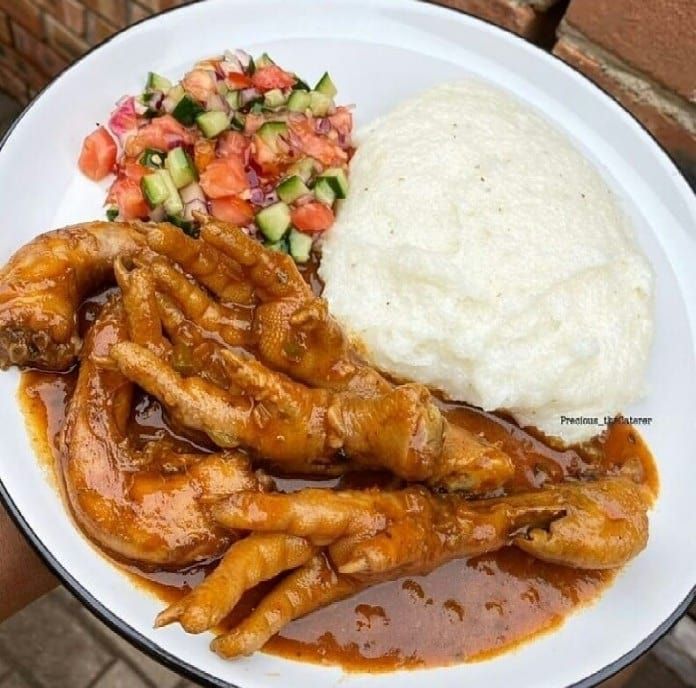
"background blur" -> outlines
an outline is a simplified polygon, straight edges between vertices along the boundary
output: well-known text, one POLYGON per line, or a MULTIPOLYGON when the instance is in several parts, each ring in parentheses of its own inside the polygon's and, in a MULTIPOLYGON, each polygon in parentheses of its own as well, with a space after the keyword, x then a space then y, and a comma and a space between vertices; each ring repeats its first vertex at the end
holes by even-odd
MULTIPOLYGON (((436 3, 474 14, 509 29, 563 58, 613 95, 640 120, 675 160, 692 184, 696 187, 696 0, 435 0, 436 3)), ((152 662, 101 624, 63 589, 57 589, 0 626, 0 688, 184 688, 194 685, 152 662)), ((181 0, 0 0, 0 135, 7 128, 26 103, 69 64, 92 47, 128 25, 185 2, 181 0)), ((641 661, 611 683, 629 688, 696 688, 696 604, 687 616, 641 661)))

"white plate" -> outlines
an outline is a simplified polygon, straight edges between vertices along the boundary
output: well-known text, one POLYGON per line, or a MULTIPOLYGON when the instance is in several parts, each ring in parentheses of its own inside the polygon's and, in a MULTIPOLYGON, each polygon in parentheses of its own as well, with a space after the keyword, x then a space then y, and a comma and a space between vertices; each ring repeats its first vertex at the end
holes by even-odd
POLYGON ((216 685, 237 684, 245 688, 326 685, 415 688, 426 680, 438 686, 485 685, 489 688, 538 688, 593 684, 619 669, 657 639, 684 610, 696 581, 696 538, 692 536, 696 462, 693 455, 696 388, 694 333, 696 322, 696 203, 686 184, 666 155, 634 119, 582 76, 519 38, 471 17, 409 0, 266 0, 213 0, 181 8, 140 24, 116 36, 66 71, 30 106, 4 142, 0 156, 0 205, 3 217, 0 252, 2 259, 37 233, 73 222, 102 217, 103 189, 80 176, 75 163, 83 136, 107 116, 119 95, 138 92, 149 69, 177 78, 198 58, 231 46, 269 52, 282 64, 313 80, 328 68, 339 87, 341 102, 356 102, 358 125, 386 111, 403 99, 433 84, 468 74, 477 75, 517 95, 562 130, 595 162, 633 218, 639 240, 657 274, 657 333, 649 371, 650 393, 644 402, 625 411, 655 418, 645 434, 659 461, 662 484, 661 497, 652 515, 649 547, 631 563, 596 605, 570 618, 560 630, 491 661, 433 670, 380 675, 344 675, 340 670, 293 662, 261 654, 237 662, 224 662, 208 651, 209 636, 188 636, 176 627, 153 631, 152 621, 161 603, 139 591, 93 550, 75 529, 32 454, 15 397, 18 372, 0 374, 0 415, 3 435, 0 468, 4 499, 32 541, 72 590, 101 617, 144 648, 188 674, 216 685))

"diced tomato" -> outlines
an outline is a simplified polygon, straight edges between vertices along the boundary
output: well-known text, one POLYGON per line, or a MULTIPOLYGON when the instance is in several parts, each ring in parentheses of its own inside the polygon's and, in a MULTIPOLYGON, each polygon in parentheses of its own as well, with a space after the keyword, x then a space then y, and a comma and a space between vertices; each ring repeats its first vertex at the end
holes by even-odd
POLYGON ((146 167, 135 160, 125 159, 121 163, 121 175, 138 183, 139 184, 143 176, 152 172, 152 170, 146 167))
POLYGON ((328 117, 329 121, 333 128, 337 130, 340 135, 349 136, 352 130, 352 115, 349 109, 343 106, 341 106, 336 108, 336 112, 328 117))
POLYGON ((253 134, 264 124, 265 120, 263 115, 254 113, 251 113, 246 116, 244 132, 248 137, 253 134))
POLYGON ((138 130, 137 134, 128 139, 125 146, 125 152, 130 157, 138 157, 145 149, 149 148, 166 151, 179 145, 191 145, 194 141, 194 135, 180 123, 170 115, 164 115, 155 118, 138 130))
POLYGON ((149 207, 145 200, 140 187, 140 183, 125 176, 116 180, 109 191, 108 202, 114 203, 118 206, 120 219, 125 221, 146 218, 149 214, 149 207))
POLYGON ((231 90, 240 90, 252 87, 252 79, 243 73, 231 72, 225 76, 225 81, 231 90))
POLYGON ((311 202, 293 209, 291 213, 292 224, 299 230, 311 233, 324 231, 330 228, 334 221, 334 215, 332 209, 320 202, 311 202))
POLYGON ((290 143, 307 156, 317 159, 325 166, 339 166, 347 161, 347 154, 337 143, 315 132, 313 120, 303 117, 301 118, 292 118, 288 122, 292 135, 290 143))
POLYGON ((235 196, 228 196, 215 199, 210 202, 210 207, 212 216, 220 220, 239 226, 244 226, 250 223, 254 217, 254 210, 250 203, 235 196))
POLYGON ((256 70, 251 79, 253 86, 261 92, 265 92, 274 89, 283 89, 291 87, 296 81, 295 77, 282 69, 276 65, 270 65, 256 70))
POLYGON ((78 162, 79 169, 89 178, 96 181, 101 180, 113 171, 117 155, 117 145, 106 129, 101 125, 85 138, 82 147, 78 162))
POLYGON ((200 177, 200 185, 208 198, 215 199, 237 194, 249 187, 244 166, 241 160, 235 157, 217 159, 210 163, 200 177))
POLYGON ((242 133, 234 131, 227 131, 218 137, 216 149, 218 156, 222 158, 233 157, 237 157, 243 161, 246 151, 250 144, 250 142, 242 133))
POLYGON ((182 80, 182 85, 187 92, 194 98, 204 104, 210 94, 217 93, 217 82, 215 72, 207 69, 194 69, 186 74, 182 80))
POLYGON ((205 171, 209 164, 215 160, 216 156, 215 145, 213 141, 203 138, 196 139, 194 146, 194 164, 199 173, 199 174, 205 171))

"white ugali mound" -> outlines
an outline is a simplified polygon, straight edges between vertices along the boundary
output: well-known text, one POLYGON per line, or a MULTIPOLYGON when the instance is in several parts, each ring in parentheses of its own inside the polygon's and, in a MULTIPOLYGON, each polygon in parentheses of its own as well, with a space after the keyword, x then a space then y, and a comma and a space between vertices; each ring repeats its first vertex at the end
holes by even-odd
POLYGON ((374 365, 397 376, 425 383, 450 397, 491 410, 508 409, 519 422, 571 442, 586 440, 602 428, 562 423, 561 417, 615 415, 640 396, 652 335, 652 274, 615 199, 596 171, 560 133, 519 101, 485 84, 472 80, 437 87, 406 103, 362 132, 351 166, 351 190, 325 240, 320 272, 332 313, 364 345, 374 365))

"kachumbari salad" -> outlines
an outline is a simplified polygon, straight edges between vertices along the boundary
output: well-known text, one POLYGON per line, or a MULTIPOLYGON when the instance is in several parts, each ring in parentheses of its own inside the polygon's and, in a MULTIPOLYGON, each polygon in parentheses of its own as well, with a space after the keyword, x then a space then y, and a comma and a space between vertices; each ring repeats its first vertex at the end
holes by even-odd
POLYGON ((244 227, 276 249, 290 253, 299 263, 308 260, 314 239, 333 225, 335 200, 345 198, 348 189, 347 168, 351 153, 352 116, 349 108, 333 103, 337 91, 328 73, 323 75, 314 88, 273 62, 265 53, 255 60, 241 49, 198 62, 177 84, 162 76, 151 72, 141 95, 122 97, 105 126, 100 126, 85 138, 78 163, 81 171, 91 179, 100 181, 112 173, 117 175, 106 196, 107 218, 114 220, 169 220, 190 234, 197 234, 196 211, 244 227))

